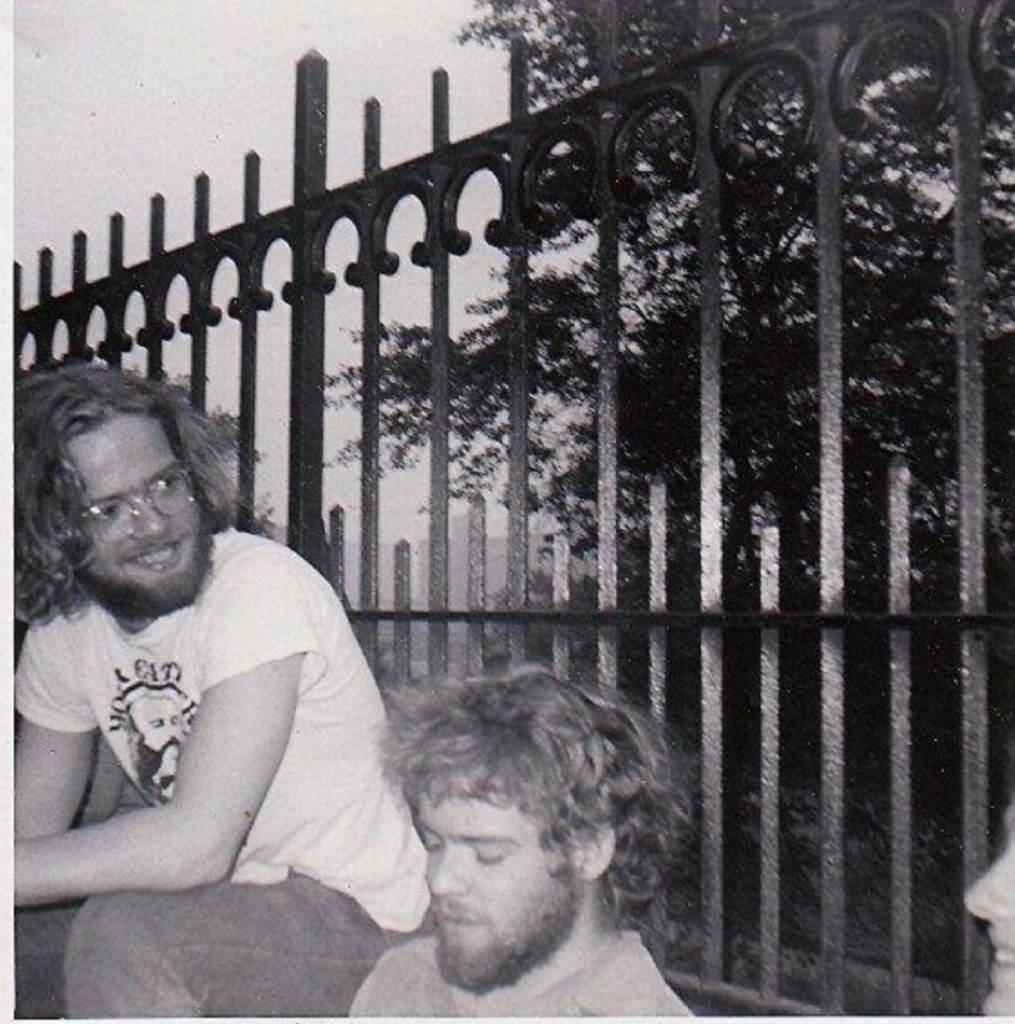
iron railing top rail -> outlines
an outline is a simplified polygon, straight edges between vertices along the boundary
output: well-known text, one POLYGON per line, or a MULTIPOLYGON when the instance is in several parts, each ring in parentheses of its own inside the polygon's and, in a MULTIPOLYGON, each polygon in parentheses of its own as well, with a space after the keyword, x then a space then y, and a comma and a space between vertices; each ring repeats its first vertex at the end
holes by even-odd
POLYGON ((613 609, 593 610, 569 610, 532 607, 526 609, 465 609, 432 611, 420 609, 350 609, 348 613, 352 621, 429 622, 497 622, 547 625, 602 627, 611 625, 639 627, 665 627, 669 626, 751 628, 804 627, 843 628, 862 625, 914 631, 926 626, 951 625, 966 629, 998 628, 1015 629, 1015 613, 914 612, 903 614, 858 611, 833 613, 819 612, 658 611, 613 609))
MULTIPOLYGON (((511 138, 519 134, 538 139, 558 126, 579 122, 606 101, 634 106, 683 74, 716 65, 735 67, 773 56, 785 56, 787 40, 801 36, 825 23, 859 24, 864 20, 950 14, 948 0, 834 0, 819 9, 789 20, 774 31, 746 40, 731 40, 699 49, 659 64, 636 69, 623 80, 600 86, 547 108, 514 116, 508 121, 365 176, 269 212, 264 212, 132 264, 118 267, 102 277, 79 281, 62 293, 43 297, 32 306, 20 307, 16 288, 15 331, 19 343, 25 336, 54 325, 82 306, 92 308, 106 299, 163 284, 197 266, 217 266, 219 260, 247 249, 252 234, 265 241, 265 250, 275 241, 289 239, 298 213, 337 213, 332 224, 348 216, 362 232, 366 204, 377 206, 387 199, 390 210, 413 191, 398 191, 407 184, 420 183, 430 187, 430 170, 436 161, 465 168, 464 180, 483 169, 482 157, 507 155, 511 138)), ((1012 85, 998 73, 997 62, 982 56, 984 41, 971 42, 984 91, 1008 91, 1012 85)), ((981 0, 978 30, 982 34, 1000 0, 981 0)), ((438 238, 428 222, 427 240, 430 245, 438 238)), ((313 52, 303 59, 325 61, 313 52)), ((383 239, 366 239, 372 247, 383 239)), ((381 273, 394 273, 389 264, 381 273)), ((22 264, 15 262, 17 276, 22 264)), ((152 201, 162 201, 157 192, 152 201)))

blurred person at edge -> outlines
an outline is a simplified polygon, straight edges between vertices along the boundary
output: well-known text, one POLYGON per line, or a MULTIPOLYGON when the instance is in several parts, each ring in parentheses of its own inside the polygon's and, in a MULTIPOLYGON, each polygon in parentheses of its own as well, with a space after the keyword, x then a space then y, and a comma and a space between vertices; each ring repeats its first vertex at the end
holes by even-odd
MULTIPOLYGON (((179 389, 111 369, 78 364, 38 372, 20 381, 15 398, 16 585, 19 613, 31 623, 16 672, 16 707, 21 716, 15 756, 15 900, 20 907, 87 898, 72 924, 63 964, 66 1011, 77 1017, 333 1016, 345 1013, 361 980, 388 944, 389 932, 413 932, 426 914, 425 856, 404 801, 383 776, 379 747, 385 716, 379 692, 338 598, 327 581, 289 548, 233 529, 235 500, 226 460, 231 451, 214 420, 194 409, 179 389), (87 786, 97 729, 142 799, 102 821, 72 827, 87 786)), ((18 914, 16 951, 29 928, 38 915, 18 914)))
POLYGON ((990 936, 994 949, 990 991, 983 1006, 983 1012, 988 1015, 1015 1015, 1015 794, 1004 816, 1004 844, 1000 854, 989 868, 965 893, 966 906, 970 913, 988 923, 990 936))
POLYGON ((666 983, 644 943, 659 935, 666 876, 685 820, 679 810, 668 749, 657 725, 615 693, 562 682, 543 669, 529 666, 507 677, 407 688, 393 695, 391 721, 384 748, 386 765, 407 796, 427 852, 435 934, 412 939, 384 955, 355 998, 351 1016, 551 1017, 688 1015, 688 1009, 666 983))

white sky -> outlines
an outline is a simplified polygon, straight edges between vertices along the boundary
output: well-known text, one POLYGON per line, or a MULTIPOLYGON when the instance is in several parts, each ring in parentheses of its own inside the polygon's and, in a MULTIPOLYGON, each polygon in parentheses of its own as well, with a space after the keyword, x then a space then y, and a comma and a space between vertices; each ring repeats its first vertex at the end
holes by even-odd
MULTIPOLYGON (((363 103, 370 96, 382 101, 382 162, 388 167, 429 149, 431 72, 442 65, 450 74, 452 139, 462 138, 507 119, 508 85, 504 53, 454 43, 455 32, 474 12, 468 0, 30 0, 14 4, 14 257, 23 265, 23 306, 35 304, 38 249, 54 249, 54 292, 70 288, 72 234, 87 231, 89 279, 106 275, 109 215, 119 210, 126 219, 126 263, 147 258, 149 197, 159 191, 167 201, 166 247, 189 242, 193 219, 193 179, 202 170, 211 176, 211 230, 230 225, 241 216, 244 155, 253 148, 261 154, 261 210, 287 206, 291 198, 295 64, 312 47, 329 60, 329 187, 358 178, 361 170, 363 103)), ((265 460, 259 471, 259 496, 269 491, 278 521, 284 520, 287 433, 288 311, 277 293, 288 272, 288 258, 272 250, 265 281, 276 293, 275 307, 262 321, 258 434, 265 460)), ((420 209, 407 201, 394 216, 391 247, 403 257, 399 275, 383 282, 382 314, 386 320, 429 322, 428 274, 408 263, 409 247, 423 232, 420 209)), ((482 224, 496 213, 492 190, 481 179, 468 188, 463 223, 474 236, 473 254, 452 264, 452 329, 461 327, 464 304, 487 286, 489 271, 502 257, 482 241, 482 224)), ((331 240, 328 263, 341 282, 328 304, 329 372, 360 357, 346 337, 360 322, 359 294, 342 284, 342 269, 355 256, 350 236, 331 240)), ((385 481, 382 488, 382 542, 425 537, 425 520, 415 512, 427 488, 425 464, 421 472, 385 481)), ((226 318, 209 336, 209 405, 237 410, 238 326, 226 318)), ((357 538, 358 470, 327 470, 325 504, 339 501, 348 508, 347 537, 357 538)), ((358 417, 330 415, 326 430, 326 452, 358 432, 358 417)), ((179 334, 165 348, 169 373, 187 372, 190 340, 179 334)), ((234 286, 230 267, 216 283, 215 301, 224 308, 234 286)), ((175 320, 185 308, 185 290, 173 288, 168 311, 175 320)), ((141 326, 140 312, 128 311, 128 331, 141 326)))

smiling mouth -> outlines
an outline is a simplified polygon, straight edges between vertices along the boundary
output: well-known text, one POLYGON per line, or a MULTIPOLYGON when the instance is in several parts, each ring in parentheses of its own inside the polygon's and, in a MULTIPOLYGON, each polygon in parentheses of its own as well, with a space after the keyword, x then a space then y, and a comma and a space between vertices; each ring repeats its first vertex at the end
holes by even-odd
POLYGON ((163 572, 175 566, 178 559, 180 544, 176 542, 168 545, 164 545, 146 552, 131 559, 132 563, 150 571, 163 572))

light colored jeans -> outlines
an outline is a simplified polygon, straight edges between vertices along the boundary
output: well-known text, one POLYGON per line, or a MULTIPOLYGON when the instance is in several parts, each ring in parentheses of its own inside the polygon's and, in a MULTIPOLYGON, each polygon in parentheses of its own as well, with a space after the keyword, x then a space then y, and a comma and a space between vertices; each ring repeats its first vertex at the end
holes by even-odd
POLYGON ((299 875, 271 886, 224 883, 176 893, 125 893, 89 898, 74 920, 64 962, 67 1015, 78 1018, 212 1016, 345 1016, 357 989, 388 944, 386 935, 353 900, 308 878, 299 875))

